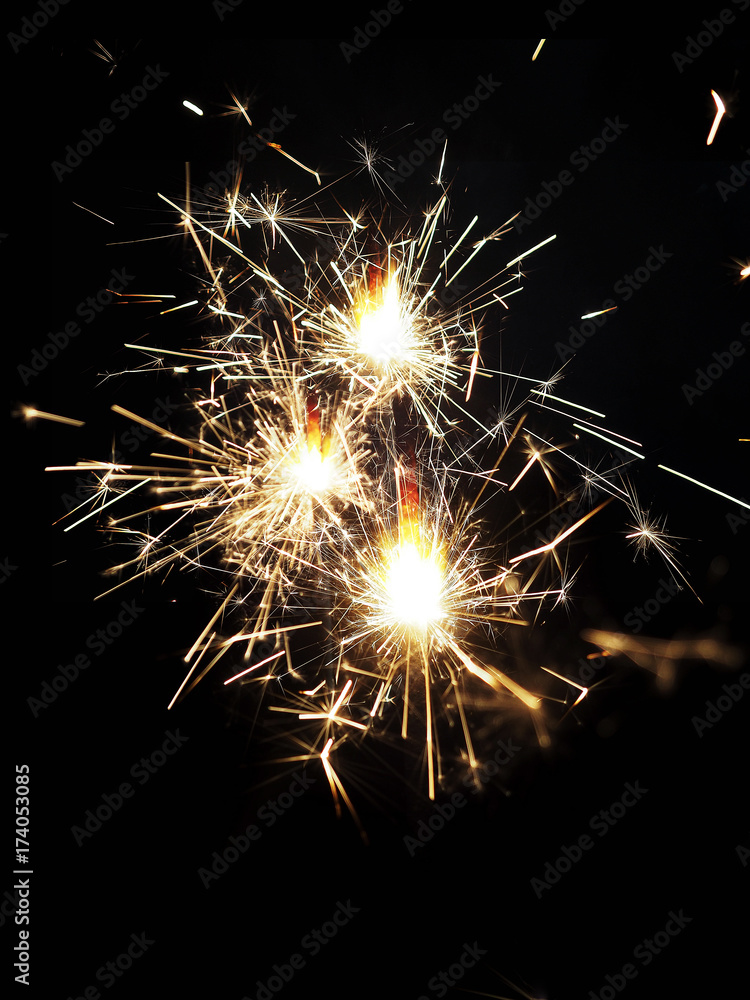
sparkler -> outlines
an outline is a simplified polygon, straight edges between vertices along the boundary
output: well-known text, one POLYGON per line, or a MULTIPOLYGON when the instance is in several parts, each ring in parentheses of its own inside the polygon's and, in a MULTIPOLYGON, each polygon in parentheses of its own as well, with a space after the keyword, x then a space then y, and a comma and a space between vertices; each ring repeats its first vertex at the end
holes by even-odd
MULTIPOLYGON (((401 740, 419 739, 429 797, 433 798, 455 762, 472 771, 482 765, 472 721, 484 712, 526 714, 543 744, 549 740, 544 696, 510 664, 504 637, 509 629, 526 629, 568 598, 571 577, 566 545, 613 498, 635 511, 634 543, 655 546, 675 570, 674 550, 661 524, 641 515, 630 493, 523 425, 526 418, 510 408, 491 429, 468 408, 476 380, 505 376, 482 365, 482 321, 490 305, 502 303, 521 286, 520 262, 549 240, 519 254, 468 296, 450 287, 480 251, 509 232, 506 226, 471 243, 474 218, 455 240, 448 237, 449 193, 444 189, 417 227, 389 225, 386 211, 326 217, 304 203, 289 206, 282 195, 242 193, 240 179, 216 204, 169 200, 205 269, 205 287, 194 304, 214 323, 204 347, 187 350, 138 347, 209 383, 190 400, 195 429, 180 435, 115 406, 115 411, 146 426, 163 440, 147 465, 83 462, 101 476, 89 517, 151 491, 148 510, 124 511, 109 521, 108 529, 135 547, 135 554, 112 571, 121 581, 178 567, 211 568, 225 581, 216 610, 184 656, 187 671, 169 708, 224 658, 230 658, 225 685, 257 691, 270 712, 281 713, 302 753, 286 759, 320 759, 334 798, 355 810, 333 762, 346 741, 388 736, 396 718, 401 740), (538 508, 547 489, 559 497, 557 462, 569 459, 589 491, 594 483, 607 499, 576 515, 541 544, 524 532, 545 516, 538 508), (271 265, 283 249, 302 269, 297 287, 271 265), (504 448, 488 470, 481 461, 501 430, 504 448), (483 509, 503 509, 504 531, 490 530, 483 509), (310 238, 323 240, 328 256, 301 252, 310 238), (294 642, 307 631, 316 645, 313 657, 294 642), (479 428, 481 448, 466 441, 465 423, 479 428), (510 472, 524 448, 525 465, 510 472), (233 614, 242 621, 228 636, 233 614), (508 465, 507 483, 497 477, 508 465)), ((566 408, 586 409, 549 393, 553 383, 528 380, 530 405, 573 417, 566 408)), ((585 423, 573 426, 637 456, 603 427, 585 423)), ((577 704, 586 692, 554 671, 546 672, 566 683, 577 704)), ((576 496, 569 492, 555 501, 563 511, 576 496)))

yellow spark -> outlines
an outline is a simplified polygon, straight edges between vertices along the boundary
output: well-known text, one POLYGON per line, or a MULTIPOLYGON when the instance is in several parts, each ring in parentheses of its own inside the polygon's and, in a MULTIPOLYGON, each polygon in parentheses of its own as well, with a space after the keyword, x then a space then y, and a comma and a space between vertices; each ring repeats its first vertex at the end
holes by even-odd
POLYGON ((92 210, 85 207, 76 202, 72 202, 72 204, 93 215, 97 218, 101 219, 109 224, 114 225, 114 222, 100 215, 92 210))
POLYGON ((578 689, 580 693, 573 705, 572 708, 576 707, 587 695, 590 689, 581 685, 571 679, 557 673, 549 668, 541 667, 544 671, 552 675, 578 689))
POLYGON ((572 526, 564 531, 549 543, 536 549, 530 551, 518 556, 513 557, 510 561, 511 565, 515 564, 533 556, 554 550, 559 544, 563 540, 568 537, 587 521, 611 502, 611 498, 604 501, 588 513, 572 526))
POLYGON ((237 674, 224 681, 225 686, 234 681, 254 671, 268 663, 272 662, 285 655, 285 650, 280 651, 271 655, 237 674))
POLYGON ((536 60, 547 38, 541 38, 532 56, 532 61, 536 60))
POLYGON ((620 307, 614 306, 606 309, 598 310, 584 315, 580 317, 583 320, 594 318, 597 316, 605 314, 612 311, 616 311, 620 307))
POLYGON ((726 110, 724 103, 718 94, 712 89, 711 94, 714 100, 717 110, 707 140, 707 145, 712 144, 722 118, 726 110))
POLYGON ((594 430, 588 425, 581 425, 577 423, 573 424, 576 429, 582 430, 624 451, 626 451, 640 459, 645 459, 645 455, 635 451, 616 441, 594 430))
POLYGON ((539 243, 533 247, 514 258, 506 264, 506 268, 509 268, 556 238, 556 235, 552 235, 539 243))
POLYGON ((477 350, 473 352, 470 370, 470 376, 465 400, 468 402, 470 398, 479 359, 479 351, 477 350))
POLYGON ((663 465, 659 465, 658 467, 705 489, 745 508, 750 510, 750 503, 745 502, 716 489, 691 477, 663 465))
POLYGON ((535 389, 530 391, 535 395, 540 395, 551 400, 565 404, 574 408, 583 410, 593 415, 605 418, 606 414, 600 412, 592 409, 581 404, 578 404, 553 395, 545 390, 537 390, 535 389))
POLYGON ((25 419, 29 420, 36 419, 41 419, 49 421, 77 427, 81 427, 85 425, 85 421, 46 412, 38 410, 34 407, 26 406, 22 408, 22 413, 25 419))
POLYGON ((515 489, 515 488, 532 466, 540 457, 539 453, 535 451, 523 469, 516 478, 509 488, 509 492, 515 489))
POLYGON ((199 300, 195 299, 171 308, 162 311, 158 314, 165 315, 172 312, 178 311, 182 309, 197 305, 199 304, 199 300))

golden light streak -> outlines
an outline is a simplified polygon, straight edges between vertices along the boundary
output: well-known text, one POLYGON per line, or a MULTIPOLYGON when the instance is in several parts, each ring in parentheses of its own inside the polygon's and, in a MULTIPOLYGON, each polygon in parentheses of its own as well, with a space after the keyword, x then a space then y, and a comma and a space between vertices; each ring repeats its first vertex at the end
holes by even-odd
POLYGON ((277 151, 303 170, 313 175, 320 186, 321 180, 319 173, 313 169, 306 166, 286 152, 278 143, 268 142, 266 144, 277 151))
MULTIPOLYGON (((199 304, 198 300, 194 300, 196 299, 190 301, 170 308, 166 310, 161 311, 159 315, 165 315, 169 313, 178 311, 182 309, 190 307, 199 304)), ((124 345, 127 346, 133 346, 131 345, 124 345)), ((175 353, 180 353, 178 352, 172 352, 175 353)))
POLYGON ((603 315, 609 312, 616 311, 620 307, 615 306, 600 310, 585 314, 580 317, 583 320, 594 318, 599 315, 603 315))
POLYGON ((589 688, 585 687, 570 679, 546 667, 542 667, 541 669, 555 677, 578 689, 580 693, 571 707, 574 708, 589 694, 589 688))
POLYGON ((193 664, 167 706, 167 711, 171 710, 189 681, 191 677, 199 665, 204 653, 208 650, 216 634, 214 631, 209 638, 208 643, 204 646, 194 664, 193 664))
POLYGON ((513 491, 515 488, 521 481, 525 475, 530 469, 534 463, 538 461, 540 457, 539 453, 535 451, 523 469, 516 478, 509 488, 509 492, 513 491))
POLYGON ((479 351, 477 350, 473 352, 470 368, 470 375, 465 400, 467 403, 470 399, 474 380, 476 374, 479 357, 479 351))
POLYGON ((89 513, 64 529, 65 532, 72 530, 92 517, 97 515, 104 509, 143 486, 149 483, 151 479, 140 479, 133 487, 121 494, 116 495, 110 500, 99 505, 89 513))
POLYGON ((551 399, 554 401, 559 402, 577 409, 580 409, 599 417, 605 418, 606 414, 597 411, 583 405, 572 402, 556 396, 550 393, 546 390, 537 390, 535 389, 530 391, 535 395, 540 395, 547 399, 551 399))
POLYGON ((192 111, 199 116, 203 116, 204 113, 203 110, 188 100, 186 98, 182 103, 185 108, 192 111))
POLYGON ((224 681, 225 686, 234 681, 252 672, 265 665, 278 659, 286 654, 284 649, 256 663, 224 681))
POLYGON ((248 633, 240 633, 222 641, 218 644, 221 648, 225 648, 239 642, 247 640, 253 640, 272 636, 277 637, 282 634, 289 632, 321 625, 321 620, 298 625, 278 627, 265 630, 260 630, 248 633))
POLYGON ((726 110, 725 106, 718 93, 711 89, 711 96, 713 97, 716 108, 716 114, 707 138, 706 143, 707 145, 711 145, 714 139, 721 120, 726 110))
POLYGON ((611 502, 611 498, 604 501, 569 528, 564 531, 548 544, 542 546, 518 556, 513 557, 510 561, 511 565, 518 563, 528 558, 554 550, 564 539, 568 537, 587 521, 611 502))
POLYGON ((195 651, 218 619, 225 611, 228 603, 237 592, 239 587, 239 583, 235 583, 223 602, 219 606, 214 614, 208 622, 184 657, 184 662, 189 663, 195 651))
POLYGON ((720 496, 749 510, 750 510, 750 504, 716 489, 685 474, 660 464, 658 467, 690 482, 708 491, 720 496))
POLYGON ((581 632, 582 638, 612 655, 623 654, 650 668, 660 660, 679 661, 689 659, 697 659, 718 664, 731 669, 741 667, 744 661, 744 655, 740 649, 722 642, 711 636, 680 640, 643 637, 597 629, 588 629, 581 632))
POLYGON ((111 225, 115 224, 114 222, 88 208, 75 202, 71 203, 76 206, 87 212, 104 221, 111 225))
POLYGON ((631 454, 640 459, 645 459, 645 455, 635 451, 597 431, 593 430, 591 426, 574 423, 574 427, 577 429, 582 430, 602 440, 631 454))
POLYGON ((541 38, 532 56, 532 61, 536 60, 547 38, 541 38))
POLYGON ((552 235, 546 239, 514 258, 506 264, 506 268, 510 267, 517 263, 537 250, 546 245, 553 240, 556 239, 556 235, 552 235))
POLYGON ((85 422, 77 419, 63 416, 39 410, 33 407, 27 406, 22 408, 22 413, 25 419, 30 420, 37 419, 41 419, 52 422, 78 427, 85 426, 85 422))

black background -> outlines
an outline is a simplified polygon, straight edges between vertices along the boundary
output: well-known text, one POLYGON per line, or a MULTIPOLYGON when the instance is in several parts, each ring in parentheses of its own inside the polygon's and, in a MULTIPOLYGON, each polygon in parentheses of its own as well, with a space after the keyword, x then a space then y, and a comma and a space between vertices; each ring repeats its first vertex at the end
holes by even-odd
MULTIPOLYGON (((487 246, 470 273, 480 281, 553 232, 558 238, 529 260, 525 287, 502 317, 504 366, 543 379, 561 367, 556 346, 658 247, 673 255, 567 364, 559 394, 606 414, 606 425, 642 443, 647 458, 634 464, 631 477, 645 505, 667 517, 692 586, 669 601, 643 632, 655 638, 710 636, 744 650, 748 527, 726 520, 744 509, 657 469, 667 464, 736 497, 746 495, 747 353, 690 405, 682 389, 738 338, 749 304, 737 261, 749 262, 747 188, 723 197, 716 185, 748 157, 746 12, 690 62, 677 67, 673 54, 704 28, 698 16, 657 37, 644 10, 613 30, 584 5, 552 32, 544 16, 485 20, 483 5, 465 5, 446 22, 433 6, 414 3, 348 62, 339 46, 370 20, 369 7, 333 13, 259 10, 247 0, 222 18, 210 4, 167 12, 128 7, 91 17, 72 2, 15 53, 8 39, 2 242, 7 370, 11 409, 27 404, 87 421, 83 429, 13 419, 5 480, 8 492, 6 678, 13 745, 4 772, 10 799, 14 763, 31 764, 32 996, 78 997, 90 985, 115 998, 152 991, 250 997, 344 901, 360 911, 282 990, 285 996, 438 996, 427 983, 474 942, 486 953, 449 994, 517 995, 502 977, 539 998, 589 997, 632 960, 633 949, 681 909, 692 921, 623 991, 638 997, 724 992, 740 980, 746 879, 736 845, 750 846, 746 798, 746 698, 699 738, 693 723, 735 678, 713 664, 685 660, 670 690, 624 658, 608 664, 582 710, 553 726, 551 747, 540 751, 531 732, 513 731, 524 752, 456 816, 412 857, 404 842, 436 809, 396 754, 375 751, 349 763, 352 794, 367 832, 366 846, 350 816, 337 820, 320 764, 308 765, 312 788, 207 890, 197 873, 289 785, 295 765, 272 765, 276 753, 251 733, 250 711, 209 680, 169 714, 165 709, 182 676, 181 655, 211 608, 211 578, 184 577, 133 585, 93 602, 106 586, 101 571, 117 558, 91 522, 67 534, 59 522, 76 479, 43 468, 106 456, 122 426, 109 408, 116 403, 149 416, 157 398, 179 399, 186 384, 173 374, 114 375, 135 365, 125 342, 195 343, 203 331, 183 316, 158 317, 159 307, 112 305, 42 371, 24 380, 18 369, 118 267, 135 276, 131 290, 194 297, 196 271, 157 192, 180 197, 187 160, 195 186, 224 169, 246 132, 221 111, 231 88, 247 98, 258 128, 283 108, 293 116, 278 141, 329 181, 355 168, 351 140, 367 135, 395 162, 441 125, 445 111, 474 93, 480 75, 503 83, 449 138, 445 175, 451 178, 455 232, 478 214, 477 231, 491 232, 535 197, 612 118, 628 127, 533 223, 487 246), (177 727, 188 742, 80 848, 70 831, 177 727), (134 625, 36 718, 27 702, 121 610, 123 599, 143 608, 134 625), (540 900, 530 884, 635 780, 649 792, 540 900), (163 83, 61 182, 51 166, 156 64, 168 74, 163 83), (141 932, 155 942, 109 990, 95 975, 141 932), (713 87, 732 111, 709 148, 713 87), (115 70, 93 55, 94 38, 119 55, 115 70), (207 110, 203 119, 181 107, 185 98, 207 110), (550 36, 536 63, 530 58, 541 35, 550 36)), ((668 571, 657 561, 633 563, 621 512, 606 514, 576 549, 586 561, 571 613, 554 616, 520 656, 576 677, 584 627, 621 627, 625 614, 654 595, 668 571)), ((283 188, 295 199, 315 194, 314 178, 268 149, 245 168, 248 189, 283 188)), ((416 218, 435 196, 436 156, 396 189, 416 218)), ((15 929, 7 914, 1 928, 4 981, 12 982, 15 929)), ((341 186, 351 208, 375 197, 365 174, 341 186)), ((6 35, 38 9, 29 5, 6 17, 6 35)), ((3 887, 13 885, 9 814, 3 887)))

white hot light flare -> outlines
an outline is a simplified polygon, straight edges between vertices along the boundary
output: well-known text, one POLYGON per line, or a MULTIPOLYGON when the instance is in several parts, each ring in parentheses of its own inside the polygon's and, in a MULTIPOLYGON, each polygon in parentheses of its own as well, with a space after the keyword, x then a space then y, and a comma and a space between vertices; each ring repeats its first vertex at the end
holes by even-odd
POLYGON ((410 541, 405 541, 396 546, 387 554, 384 578, 384 611, 393 621, 421 633, 444 618, 443 593, 445 582, 444 569, 435 554, 422 552, 416 544, 410 541))
POLYGON ((378 368, 385 368, 392 363, 400 363, 407 359, 412 339, 411 327, 408 318, 402 311, 397 279, 394 275, 384 284, 374 300, 370 299, 358 321, 357 344, 359 351, 370 359, 378 368))

